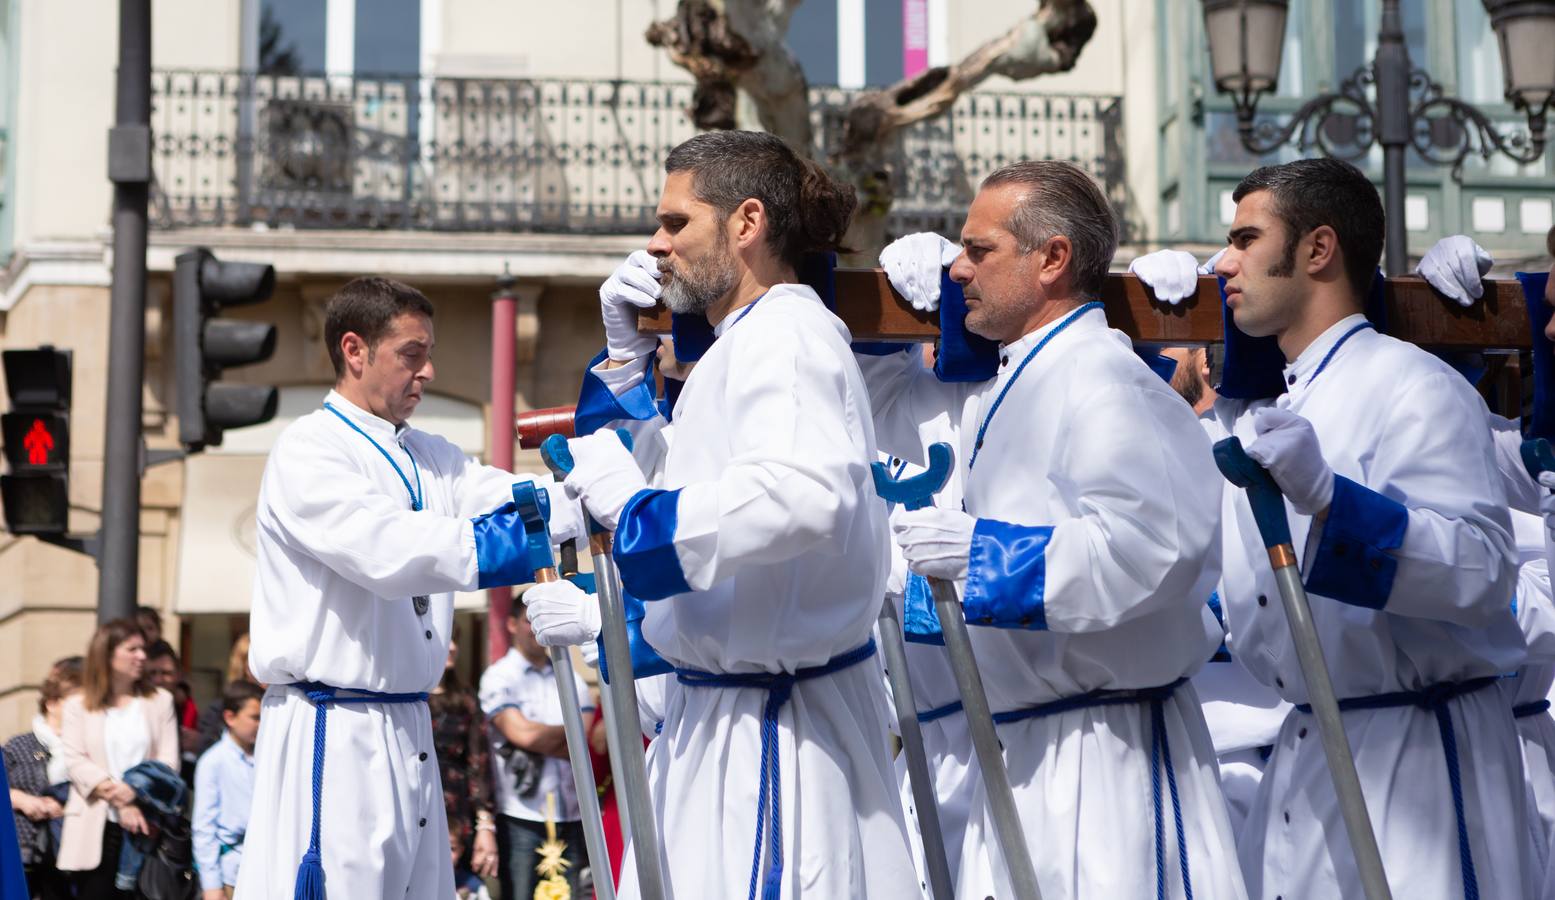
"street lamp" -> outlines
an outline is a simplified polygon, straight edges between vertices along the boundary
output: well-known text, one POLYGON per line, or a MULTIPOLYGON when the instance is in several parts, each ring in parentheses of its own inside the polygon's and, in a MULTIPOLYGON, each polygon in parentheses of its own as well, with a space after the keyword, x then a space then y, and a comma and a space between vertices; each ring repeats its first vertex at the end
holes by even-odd
POLYGON ((1383 147, 1386 224, 1386 268, 1389 275, 1403 274, 1407 266, 1404 214, 1404 155, 1409 146, 1431 163, 1451 166, 1453 180, 1460 180, 1465 159, 1474 152, 1487 160, 1497 152, 1519 163, 1532 163, 1542 155, 1546 140, 1546 117, 1555 95, 1555 0, 1483 0, 1500 45, 1507 101, 1527 115, 1528 129, 1505 134, 1478 108, 1450 96, 1424 70, 1412 67, 1405 43, 1398 0, 1383 0, 1376 57, 1341 83, 1337 91, 1320 95, 1304 103, 1285 124, 1255 118, 1259 99, 1276 88, 1284 38, 1289 0, 1202 0, 1215 87, 1232 98, 1241 142, 1248 151, 1263 156, 1289 143, 1304 151, 1315 148, 1324 155, 1351 160, 1363 157, 1374 144, 1383 147))

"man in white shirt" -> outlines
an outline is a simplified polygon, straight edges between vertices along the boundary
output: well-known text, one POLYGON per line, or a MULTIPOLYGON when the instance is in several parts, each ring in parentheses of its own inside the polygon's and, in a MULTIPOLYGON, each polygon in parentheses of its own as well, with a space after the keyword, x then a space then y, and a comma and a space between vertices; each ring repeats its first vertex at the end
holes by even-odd
MULTIPOLYGON (((547 649, 537 644, 532 626, 521 608, 515 605, 506 622, 511 641, 509 652, 484 671, 479 686, 480 705, 492 731, 492 771, 498 815, 499 877, 503 897, 531 897, 534 892, 539 845, 546 839, 546 820, 556 822, 557 836, 567 844, 564 857, 572 863, 565 875, 576 897, 580 889, 579 876, 587 863, 579 808, 566 744, 561 703, 547 649), (547 797, 555 798, 548 813, 547 797)), ((590 697, 587 684, 574 672, 579 699, 590 697)), ((609 873, 595 873, 595 879, 611 877, 609 873)))
MULTIPOLYGON (((660 231, 601 288, 609 347, 589 373, 579 409, 614 409, 594 420, 634 427, 636 460, 608 430, 571 442, 576 467, 565 483, 615 535, 615 554, 626 590, 647 603, 641 634, 677 670, 649 774, 662 833, 668 889, 677 898, 904 898, 920 894, 890 763, 880 672, 871 639, 887 576, 884 505, 874 493, 870 470, 876 451, 867 398, 845 327, 795 275, 803 253, 834 251, 847 229, 854 203, 853 194, 773 136, 750 132, 700 134, 671 151, 658 212, 660 231), (658 342, 636 335, 635 307, 654 304, 661 290, 667 305, 676 313, 705 316, 717 337, 689 375, 669 423, 654 408, 650 366, 658 342)), ((558 581, 531 590, 530 610, 542 642, 578 642, 593 629, 567 626, 552 611, 576 616, 583 603, 578 589, 558 581)), ((635 867, 628 856, 620 895, 636 896, 635 867)))
MULTIPOLYGON (((1434 355, 1376 332, 1361 312, 1381 253, 1383 214, 1375 187, 1354 167, 1326 158, 1258 169, 1238 186, 1229 247, 1217 264, 1236 326, 1252 337, 1273 336, 1284 359, 1286 392, 1274 401, 1220 399, 1211 415, 1221 434, 1236 434, 1279 484, 1290 508, 1292 534, 1393 896, 1414 898, 1527 897, 1535 893, 1519 747, 1503 676, 1524 662, 1524 641, 1511 610, 1516 565, 1504 490, 1496 468, 1485 404, 1462 377, 1434 355)), ((1251 895, 1288 900, 1359 896, 1362 890, 1343 826, 1271 569, 1244 495, 1237 491, 1226 513, 1225 599, 1235 659, 1297 707, 1280 730, 1239 848, 1251 895)))
MULTIPOLYGON (((267 461, 256 512, 257 552, 249 661, 255 677, 268 685, 257 747, 253 811, 237 893, 248 900, 294 895, 300 900, 355 897, 448 897, 453 891, 445 811, 425 698, 443 674, 452 625, 453 594, 532 580, 511 489, 523 477, 478 464, 441 438, 406 424, 434 375, 432 305, 418 290, 384 278, 359 278, 345 285, 326 306, 325 339, 338 381, 319 409, 284 430, 267 461)), ((558 496, 552 506, 552 536, 559 541, 578 534, 575 507, 558 496)))

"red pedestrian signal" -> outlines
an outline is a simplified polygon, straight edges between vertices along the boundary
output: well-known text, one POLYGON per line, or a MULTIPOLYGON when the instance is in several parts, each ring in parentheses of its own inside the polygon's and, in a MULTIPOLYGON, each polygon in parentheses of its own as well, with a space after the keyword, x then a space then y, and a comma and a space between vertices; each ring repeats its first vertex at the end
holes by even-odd
POLYGON ((2 352, 8 408, 0 417, 0 440, 3 444, 7 472, 0 476, 0 504, 3 508, 6 527, 11 533, 63 537, 68 523, 69 415, 71 395, 71 352, 46 346, 33 349, 15 349, 2 352))
POLYGON ((27 453, 29 465, 45 466, 49 461, 49 451, 55 447, 55 441, 48 431, 43 419, 34 419, 32 426, 23 440, 23 445, 27 453))
POLYGON ((62 470, 68 466, 69 438, 67 421, 64 415, 53 413, 31 412, 8 412, 3 415, 3 439, 6 460, 12 473, 20 473, 32 470, 62 470))

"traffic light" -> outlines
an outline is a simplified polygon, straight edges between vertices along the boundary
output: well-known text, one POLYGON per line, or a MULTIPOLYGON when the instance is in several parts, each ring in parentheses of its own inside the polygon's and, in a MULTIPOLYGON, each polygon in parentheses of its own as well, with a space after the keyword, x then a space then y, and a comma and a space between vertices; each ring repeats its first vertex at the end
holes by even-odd
POLYGON ((276 386, 225 384, 217 382, 224 368, 263 362, 275 352, 276 328, 272 323, 217 318, 222 308, 264 302, 274 289, 274 268, 268 264, 221 262, 207 248, 193 248, 176 257, 173 283, 175 360, 180 442, 192 452, 221 443, 223 430, 263 423, 274 417, 279 395, 276 386))
POLYGON ((12 534, 64 535, 68 525, 69 415, 71 400, 71 352, 44 346, 36 349, 4 351, 2 355, 10 409, 0 416, 0 433, 9 472, 0 477, 0 489, 7 528, 12 534))

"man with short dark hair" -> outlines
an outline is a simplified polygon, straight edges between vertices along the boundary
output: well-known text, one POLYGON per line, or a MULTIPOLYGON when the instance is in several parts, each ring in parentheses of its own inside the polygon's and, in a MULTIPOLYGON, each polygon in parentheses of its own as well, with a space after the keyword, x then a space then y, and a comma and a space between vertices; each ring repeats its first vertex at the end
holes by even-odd
MULTIPOLYGON (((875 496, 869 467, 876 455, 867 397, 845 326, 796 275, 803 253, 835 251, 852 218, 854 195, 771 134, 715 132, 696 136, 670 152, 654 238, 600 290, 609 346, 589 373, 580 409, 609 410, 593 418, 636 428, 636 459, 609 430, 572 441, 576 467, 565 482, 596 518, 617 530, 615 552, 625 590, 646 602, 641 634, 677 669, 666 703, 660 747, 649 759, 670 892, 678 898, 903 898, 919 894, 890 763, 879 672, 871 639, 887 575, 884 504, 875 496), (670 422, 656 413, 651 367, 656 341, 637 337, 634 310, 658 300, 675 312, 704 318, 717 337, 685 381, 670 422)), ((597 630, 579 614, 591 600, 564 581, 533 587, 525 597, 541 643, 579 643, 597 630)), ((628 854, 621 895, 636 896, 635 867, 628 854)))
MULTIPOLYGON (((521 583, 532 579, 511 491, 521 476, 477 464, 447 440, 412 428, 407 422, 434 376, 432 305, 419 291, 388 279, 363 277, 346 284, 326 306, 326 328, 338 381, 319 409, 286 427, 268 458, 256 510, 257 552, 249 660, 255 677, 265 684, 264 727, 257 747, 254 810, 238 885, 241 897, 295 896, 300 900, 353 897, 447 897, 454 893, 445 812, 426 697, 443 675, 452 626, 453 593, 521 583)), ((559 541, 577 533, 575 507, 558 494, 552 504, 552 531, 559 541)))
MULTIPOLYGON (((1274 336, 1283 359, 1286 392, 1274 401, 1219 399, 1212 415, 1222 434, 1236 434, 1278 483, 1292 511, 1292 534, 1393 896, 1415 898, 1534 897, 1521 762, 1504 676, 1524 661, 1524 641, 1511 610, 1516 565, 1505 494, 1495 462, 1485 404, 1463 377, 1427 351, 1378 333, 1362 313, 1382 249, 1383 213, 1376 189, 1362 173, 1344 162, 1319 158, 1257 169, 1238 185, 1228 248, 1217 264, 1236 327, 1252 337, 1274 336)), ((1296 707, 1278 734, 1239 848, 1252 896, 1290 899, 1362 896, 1361 887, 1269 561, 1244 494, 1236 490, 1226 505, 1224 595, 1234 657, 1296 707)))
MULTIPOLYGON (((963 604, 1041 892, 1046 900, 1098 897, 1244 898, 1209 737, 1189 678, 1222 640, 1220 628, 1206 603, 1218 578, 1220 482, 1205 434, 1189 408, 1108 324, 1098 299, 1116 246, 1116 219, 1104 195, 1085 171, 1064 162, 1038 161, 1013 164, 986 178, 968 212, 959 251, 938 235, 910 235, 883 251, 880 262, 898 290, 920 309, 937 306, 944 262, 966 297, 965 330, 1001 344, 996 378, 972 384, 942 383, 911 353, 862 358, 883 450, 921 463, 925 423, 943 414, 956 436, 962 503, 894 514, 893 528, 912 572, 964 584, 963 604)), ((958 897, 1015 896, 990 821, 980 771, 960 863, 958 897)))

